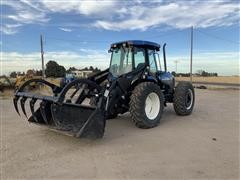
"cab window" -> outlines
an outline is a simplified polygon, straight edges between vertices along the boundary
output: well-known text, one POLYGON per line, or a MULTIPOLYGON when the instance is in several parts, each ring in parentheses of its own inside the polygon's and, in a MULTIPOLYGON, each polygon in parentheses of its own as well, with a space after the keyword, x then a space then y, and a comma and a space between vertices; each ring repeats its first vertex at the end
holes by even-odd
POLYGON ((135 46, 134 51, 134 61, 135 67, 133 68, 137 69, 144 65, 145 63, 145 50, 142 48, 136 48, 135 46))
POLYGON ((155 57, 154 50, 148 50, 148 56, 149 60, 150 72, 155 73, 157 72, 157 66, 155 57))
POLYGON ((120 47, 121 48, 116 48, 112 50, 112 54, 110 67, 110 71, 114 77, 115 75, 116 77, 120 75, 125 74, 132 71, 133 67, 131 66, 133 65, 132 60, 132 52, 130 48, 120 47))

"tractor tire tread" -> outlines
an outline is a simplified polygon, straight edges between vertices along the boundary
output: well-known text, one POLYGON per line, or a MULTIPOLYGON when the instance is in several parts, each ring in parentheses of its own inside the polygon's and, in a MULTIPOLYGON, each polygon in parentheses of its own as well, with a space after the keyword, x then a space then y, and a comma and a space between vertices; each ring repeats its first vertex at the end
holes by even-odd
MULTIPOLYGON (((177 115, 183 116, 191 114, 193 107, 193 105, 191 109, 187 110, 185 106, 185 98, 186 94, 185 96, 186 91, 190 88, 192 90, 193 94, 193 97, 195 100, 194 95, 195 97, 194 93, 194 89, 191 83, 190 82, 186 82, 182 81, 184 82, 179 82, 177 86, 176 87, 174 95, 174 104, 173 102, 174 109, 177 115)), ((193 99, 193 103, 194 105, 194 101, 193 99)))
POLYGON ((130 100, 130 107, 129 109, 131 118, 135 125, 140 128, 145 129, 152 128, 158 125, 159 124, 163 109, 163 105, 164 99, 163 95, 159 86, 152 82, 143 82, 136 86, 132 93, 130 100), (146 117, 143 107, 145 103, 145 100, 144 103, 141 97, 147 93, 149 94, 149 92, 153 92, 153 90, 156 91, 159 96, 161 104, 160 107, 160 112, 158 120, 154 123, 147 123, 144 120, 146 117))

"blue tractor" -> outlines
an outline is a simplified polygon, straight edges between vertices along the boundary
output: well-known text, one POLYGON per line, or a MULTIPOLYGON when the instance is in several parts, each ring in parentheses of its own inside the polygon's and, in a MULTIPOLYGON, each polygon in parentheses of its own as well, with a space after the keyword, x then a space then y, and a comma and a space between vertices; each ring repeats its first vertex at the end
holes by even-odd
POLYGON ((62 88, 68 84, 69 83, 77 79, 75 75, 72 73, 66 73, 64 78, 61 79, 60 83, 60 87, 62 87, 62 88))
POLYGON ((24 115, 26 113, 24 104, 26 100, 30 98, 30 104, 31 114, 27 121, 37 124, 44 125, 72 135, 76 137, 99 138, 103 136, 105 127, 106 120, 116 117, 119 114, 130 112, 131 119, 136 126, 143 129, 156 127, 160 122, 164 108, 168 103, 172 103, 176 114, 183 116, 191 114, 193 109, 195 100, 194 89, 190 82, 179 82, 175 87, 175 79, 173 75, 167 71, 165 47, 165 43, 162 48, 163 54, 163 62, 161 62, 159 57, 160 45, 154 42, 135 40, 130 40, 111 44, 109 51, 111 54, 111 59, 109 68, 85 79, 77 79, 72 81, 62 88, 41 79, 37 80, 31 80, 22 85, 16 93, 14 99, 15 108, 19 113, 17 103, 19 99, 24 115), (41 96, 25 92, 23 88, 33 81, 44 84, 52 88, 53 96, 41 96), (41 101, 40 105, 37 109, 34 106, 37 100, 41 101))

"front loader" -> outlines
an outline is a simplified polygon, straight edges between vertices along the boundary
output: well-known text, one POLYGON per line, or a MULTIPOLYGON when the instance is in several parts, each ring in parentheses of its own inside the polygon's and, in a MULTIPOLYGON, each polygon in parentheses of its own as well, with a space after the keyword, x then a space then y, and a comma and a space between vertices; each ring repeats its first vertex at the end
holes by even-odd
POLYGON ((42 79, 33 79, 26 82, 18 89, 13 100, 16 111, 19 113, 18 101, 19 102, 23 113, 28 118, 28 122, 49 127, 77 137, 92 138, 103 138, 106 121, 108 119, 114 118, 129 111, 134 124, 140 128, 152 128, 159 124, 164 108, 168 103, 173 103, 176 114, 181 115, 190 115, 193 109, 195 99, 194 90, 192 84, 188 82, 179 82, 175 88, 175 80, 172 74, 167 72, 165 48, 166 43, 163 46, 163 62, 160 61, 158 51, 161 49, 159 44, 147 41, 132 40, 113 43, 110 48, 111 57, 110 68, 84 79, 77 79, 62 87, 53 84, 42 79), (42 95, 38 93, 27 92, 27 86, 33 82, 41 84, 39 92, 42 86, 47 86, 52 90, 51 95, 42 95), (30 108, 29 112, 25 109, 25 105, 28 100, 30 108), (163 69, 161 63, 165 64, 163 69))

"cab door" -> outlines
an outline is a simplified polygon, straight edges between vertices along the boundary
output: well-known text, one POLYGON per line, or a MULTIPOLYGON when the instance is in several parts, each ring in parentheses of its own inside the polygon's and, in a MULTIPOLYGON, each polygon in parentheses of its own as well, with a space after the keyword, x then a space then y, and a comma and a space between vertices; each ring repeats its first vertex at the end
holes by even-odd
POLYGON ((156 74, 156 73, 158 70, 158 68, 156 60, 155 51, 153 50, 148 50, 150 49, 147 50, 148 54, 148 58, 150 71, 151 73, 156 74))

